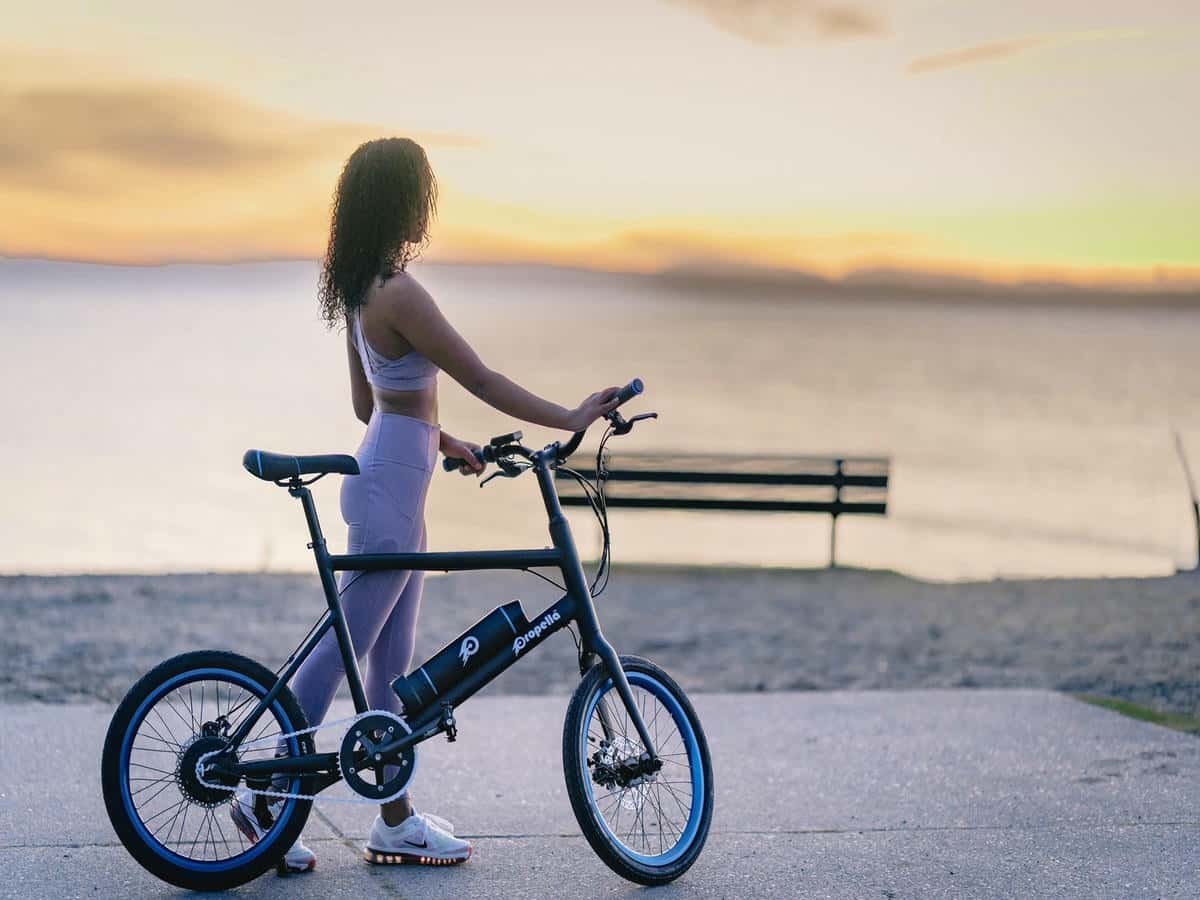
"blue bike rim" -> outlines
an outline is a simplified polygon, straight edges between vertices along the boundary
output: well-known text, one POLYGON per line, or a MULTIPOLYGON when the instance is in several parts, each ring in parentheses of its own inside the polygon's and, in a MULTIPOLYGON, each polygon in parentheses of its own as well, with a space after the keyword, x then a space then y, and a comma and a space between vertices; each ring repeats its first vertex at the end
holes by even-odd
MULTIPOLYGON (((690 772, 691 803, 687 820, 677 841, 669 848, 658 854, 639 853, 629 846, 613 831, 599 807, 591 774, 587 766, 589 725, 600 701, 614 686, 611 679, 606 679, 597 689, 590 700, 582 720, 580 739, 580 758, 583 780, 589 804, 595 813, 595 819, 613 847, 630 859, 646 866, 659 867, 672 864, 686 854, 696 838, 703 817, 706 792, 705 776, 698 738, 683 708, 671 691, 655 677, 647 673, 633 671, 625 673, 631 687, 640 687, 656 698, 670 715, 678 731, 687 755, 690 772)), ((624 710, 618 699, 618 708, 624 710)))
MULTIPOLYGON (((260 700, 267 692, 257 682, 240 672, 214 667, 182 672, 156 688, 139 706, 133 715, 122 739, 120 755, 120 786, 122 800, 127 817, 144 844, 166 862, 191 871, 217 873, 242 865, 260 856, 271 842, 264 839, 255 843, 247 850, 223 860, 198 860, 180 855, 162 844, 145 826, 133 802, 129 774, 129 760, 134 740, 147 713, 161 699, 177 688, 206 678, 235 684, 260 700)), ((277 698, 269 709, 284 732, 297 730, 277 698)), ((296 798, 288 798, 276 819, 273 828, 285 828, 295 810, 296 798)), ((293 737, 287 739, 289 754, 299 755, 298 741, 293 737)), ((288 789, 295 792, 299 780, 294 778, 288 789)))

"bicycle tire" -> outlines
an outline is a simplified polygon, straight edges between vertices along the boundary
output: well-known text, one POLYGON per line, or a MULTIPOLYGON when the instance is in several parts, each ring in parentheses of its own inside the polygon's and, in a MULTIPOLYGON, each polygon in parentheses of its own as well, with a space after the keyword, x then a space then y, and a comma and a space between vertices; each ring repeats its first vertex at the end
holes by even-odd
MULTIPOLYGON (((235 684, 252 696, 264 697, 276 682, 276 675, 257 662, 231 652, 209 650, 186 653, 164 661, 140 679, 120 702, 108 729, 101 759, 101 784, 107 812, 119 839, 136 861, 161 880, 195 891, 224 890, 246 883, 272 868, 300 835, 311 809, 312 800, 287 799, 273 827, 246 851, 230 859, 210 862, 183 857, 155 839, 134 809, 128 759, 142 721, 147 719, 155 704, 178 686, 186 686, 205 676, 235 684)), ((282 732, 303 730, 309 725, 292 691, 285 685, 266 715, 273 715, 282 732)), ((289 751, 298 755, 315 752, 311 734, 292 739, 289 751)), ((311 793, 310 776, 298 780, 299 793, 311 793)))
POLYGON ((623 843, 606 821, 597 801, 588 761, 588 731, 591 717, 604 693, 616 690, 603 665, 598 663, 587 672, 573 694, 567 711, 563 734, 563 761, 566 786, 574 814, 587 841, 600 858, 616 873, 626 879, 644 885, 661 885, 675 880, 692 866, 702 851, 709 831, 714 803, 712 766, 706 738, 695 710, 678 684, 661 668, 649 660, 634 656, 620 656, 620 662, 632 687, 640 688, 656 696, 676 720, 690 763, 692 805, 685 828, 680 829, 680 840, 668 851, 653 855, 638 853, 623 843))

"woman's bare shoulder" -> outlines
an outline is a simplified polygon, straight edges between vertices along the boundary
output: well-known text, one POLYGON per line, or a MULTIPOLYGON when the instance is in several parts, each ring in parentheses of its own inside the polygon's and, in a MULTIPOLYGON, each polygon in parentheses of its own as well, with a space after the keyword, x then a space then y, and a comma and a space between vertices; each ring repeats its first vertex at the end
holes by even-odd
POLYGON ((381 304, 391 316, 401 319, 409 315, 427 312, 436 305, 431 295, 417 279, 406 271, 401 271, 389 278, 378 291, 377 296, 381 304))

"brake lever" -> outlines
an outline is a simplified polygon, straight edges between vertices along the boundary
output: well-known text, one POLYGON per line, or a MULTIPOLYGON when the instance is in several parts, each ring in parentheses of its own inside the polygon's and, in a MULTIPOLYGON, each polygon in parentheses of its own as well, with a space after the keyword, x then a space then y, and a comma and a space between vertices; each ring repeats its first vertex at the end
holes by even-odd
POLYGON ((629 433, 632 429, 634 424, 640 421, 648 419, 656 419, 659 415, 655 412, 645 413, 637 415, 628 420, 624 419, 617 410, 613 410, 605 416, 611 424, 614 435, 624 435, 629 433))
POLYGON ((497 477, 502 477, 513 478, 518 477, 531 466, 525 465, 520 465, 505 461, 497 460, 496 462, 497 470, 480 481, 480 488, 484 487, 488 482, 497 477))
POLYGON ((479 487, 482 488, 492 480, 497 477, 503 476, 504 474, 502 470, 497 470, 480 481, 479 487))

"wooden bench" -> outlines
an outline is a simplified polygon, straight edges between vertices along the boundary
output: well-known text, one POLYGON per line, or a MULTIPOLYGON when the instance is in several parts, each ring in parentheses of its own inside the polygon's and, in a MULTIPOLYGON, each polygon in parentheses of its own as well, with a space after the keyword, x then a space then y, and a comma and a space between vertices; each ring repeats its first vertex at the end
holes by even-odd
MULTIPOLYGON (((837 518, 844 515, 886 515, 890 460, 882 457, 811 457, 657 454, 615 454, 604 463, 608 474, 606 491, 608 508, 816 513, 831 515, 830 567, 836 566, 837 518)), ((589 502, 577 482, 561 470, 556 477, 563 506, 587 506, 589 502)), ((585 477, 593 481, 595 469, 575 467, 585 477)))

